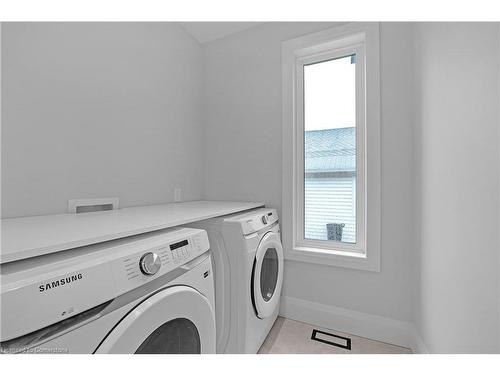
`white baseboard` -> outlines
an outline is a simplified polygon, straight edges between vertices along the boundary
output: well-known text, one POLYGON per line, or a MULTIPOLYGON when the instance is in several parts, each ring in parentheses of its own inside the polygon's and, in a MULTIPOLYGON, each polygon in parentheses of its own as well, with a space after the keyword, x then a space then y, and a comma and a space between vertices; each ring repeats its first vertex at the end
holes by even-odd
POLYGON ((411 348, 413 352, 413 353, 418 354, 430 354, 430 353, 420 334, 417 329, 412 323, 411 326, 412 331, 411 333, 413 341, 411 348))
POLYGON ((290 319, 296 320, 322 327, 392 344, 410 348, 415 353, 428 353, 427 349, 413 323, 360 312, 286 296, 281 296, 280 315, 290 319))

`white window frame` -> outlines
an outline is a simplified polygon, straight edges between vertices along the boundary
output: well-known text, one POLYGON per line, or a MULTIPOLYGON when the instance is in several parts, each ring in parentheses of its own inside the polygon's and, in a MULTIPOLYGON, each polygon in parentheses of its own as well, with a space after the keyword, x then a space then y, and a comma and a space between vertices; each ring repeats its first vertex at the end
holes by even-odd
POLYGON ((283 100, 283 143, 282 216, 282 237, 285 259, 373 271, 380 271, 380 84, 379 23, 353 23, 287 41, 282 44, 283 100), (304 65, 352 55, 356 53, 356 244, 338 242, 304 239, 304 160, 303 69, 304 65))

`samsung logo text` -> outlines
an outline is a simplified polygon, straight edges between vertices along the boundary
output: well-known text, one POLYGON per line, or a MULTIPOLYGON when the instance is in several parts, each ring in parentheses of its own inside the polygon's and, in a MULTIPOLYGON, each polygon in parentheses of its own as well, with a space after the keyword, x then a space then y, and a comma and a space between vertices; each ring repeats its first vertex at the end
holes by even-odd
POLYGON ((77 281, 82 279, 83 277, 81 273, 75 275, 73 275, 54 281, 40 285, 39 286, 39 292, 43 292, 52 289, 77 281))

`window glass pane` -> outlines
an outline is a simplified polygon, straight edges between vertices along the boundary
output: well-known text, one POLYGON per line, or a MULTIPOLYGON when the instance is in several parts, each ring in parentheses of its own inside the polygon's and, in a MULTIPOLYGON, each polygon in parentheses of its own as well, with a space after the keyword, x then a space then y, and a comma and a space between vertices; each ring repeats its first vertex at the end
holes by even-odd
POLYGON ((338 241, 356 244, 356 98, 355 72, 356 62, 356 55, 344 57, 304 66, 304 177, 304 235, 305 239, 338 241))

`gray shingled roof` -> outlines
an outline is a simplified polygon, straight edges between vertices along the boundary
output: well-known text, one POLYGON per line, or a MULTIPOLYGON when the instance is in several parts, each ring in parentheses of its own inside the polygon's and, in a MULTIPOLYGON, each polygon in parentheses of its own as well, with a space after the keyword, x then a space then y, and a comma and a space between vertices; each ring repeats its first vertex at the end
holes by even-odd
POLYGON ((355 164, 356 160, 355 153, 355 127, 343 128, 309 131, 305 131, 305 173, 348 172, 355 171, 355 164))

